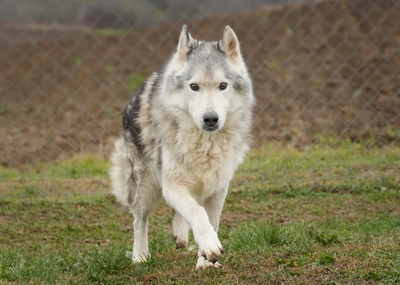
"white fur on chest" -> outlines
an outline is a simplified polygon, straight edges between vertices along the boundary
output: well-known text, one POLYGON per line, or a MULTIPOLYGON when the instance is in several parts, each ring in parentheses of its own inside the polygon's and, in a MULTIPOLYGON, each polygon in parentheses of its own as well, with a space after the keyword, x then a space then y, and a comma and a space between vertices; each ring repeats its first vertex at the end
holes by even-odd
POLYGON ((170 179, 174 179, 176 183, 186 185, 191 194, 201 200, 205 199, 214 193, 222 190, 226 188, 243 156, 243 154, 235 152, 230 141, 221 133, 207 133, 200 130, 193 129, 189 131, 181 132, 175 139, 175 143, 171 148, 163 147, 163 177, 170 179))

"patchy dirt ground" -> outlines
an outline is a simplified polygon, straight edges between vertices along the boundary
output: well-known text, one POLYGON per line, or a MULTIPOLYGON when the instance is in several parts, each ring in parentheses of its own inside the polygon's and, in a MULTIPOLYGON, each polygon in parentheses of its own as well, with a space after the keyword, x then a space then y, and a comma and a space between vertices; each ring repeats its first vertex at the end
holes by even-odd
MULTIPOLYGON (((221 38, 224 25, 229 25, 235 30, 242 44, 242 50, 253 78, 257 104, 255 109, 254 144, 295 139, 298 145, 313 143, 316 134, 330 135, 357 140, 361 138, 376 138, 376 142, 383 143, 397 140, 400 130, 400 31, 397 26, 400 13, 397 1, 373 0, 327 1, 303 5, 262 9, 249 13, 218 17, 187 23, 194 37, 209 40, 221 38)), ((0 164, 19 167, 81 152, 90 152, 108 156, 115 138, 121 130, 121 111, 140 81, 161 65, 175 49, 182 24, 165 24, 152 29, 130 32, 120 32, 54 29, 39 27, 0 27, 0 164)))

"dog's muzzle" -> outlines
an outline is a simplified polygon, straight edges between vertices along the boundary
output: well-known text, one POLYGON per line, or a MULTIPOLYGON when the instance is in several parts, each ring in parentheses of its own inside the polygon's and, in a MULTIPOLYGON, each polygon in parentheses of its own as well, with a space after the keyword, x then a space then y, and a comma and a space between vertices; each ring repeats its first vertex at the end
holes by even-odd
POLYGON ((207 130, 208 131, 213 131, 218 129, 218 122, 219 120, 218 115, 217 113, 213 111, 214 112, 209 112, 203 115, 203 129, 207 130))

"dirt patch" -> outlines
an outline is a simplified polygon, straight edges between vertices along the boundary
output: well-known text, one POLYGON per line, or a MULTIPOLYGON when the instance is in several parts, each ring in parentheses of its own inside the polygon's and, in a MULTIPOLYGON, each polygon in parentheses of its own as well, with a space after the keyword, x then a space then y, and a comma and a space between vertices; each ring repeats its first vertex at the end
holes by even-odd
MULTIPOLYGON (((400 71, 400 31, 396 25, 400 16, 400 11, 394 1, 376 0, 358 0, 354 1, 330 1, 258 10, 251 13, 215 17, 187 24, 194 37, 209 40, 220 39, 224 25, 229 25, 235 30, 242 44, 242 49, 254 81, 254 88, 257 99, 253 136, 255 144, 295 139, 300 146, 316 141, 316 134, 329 135, 356 140, 363 138, 376 138, 376 142, 386 143, 397 139, 400 131, 400 71)), ((0 39, 20 35, 19 41, 0 41, 0 127, 0 163, 4 166, 20 167, 42 161, 52 161, 61 156, 69 156, 81 152, 109 155, 114 140, 121 131, 121 111, 133 93, 127 87, 133 76, 147 76, 165 62, 176 47, 181 24, 166 24, 160 27, 128 33, 104 33, 92 31, 59 31, 56 37, 53 31, 3 27, 0 31, 0 39), (35 41, 29 41, 30 35, 34 37, 35 41)))
POLYGON ((0 224, 3 223, 8 222, 8 216, 0 214, 0 224))

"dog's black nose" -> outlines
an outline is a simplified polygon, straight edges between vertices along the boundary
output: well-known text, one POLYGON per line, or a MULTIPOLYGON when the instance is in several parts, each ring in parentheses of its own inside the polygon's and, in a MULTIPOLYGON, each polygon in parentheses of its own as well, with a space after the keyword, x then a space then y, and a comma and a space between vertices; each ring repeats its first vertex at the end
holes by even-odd
POLYGON ((216 125, 218 122, 218 114, 215 112, 210 112, 205 114, 204 114, 203 118, 205 125, 212 127, 216 125))

